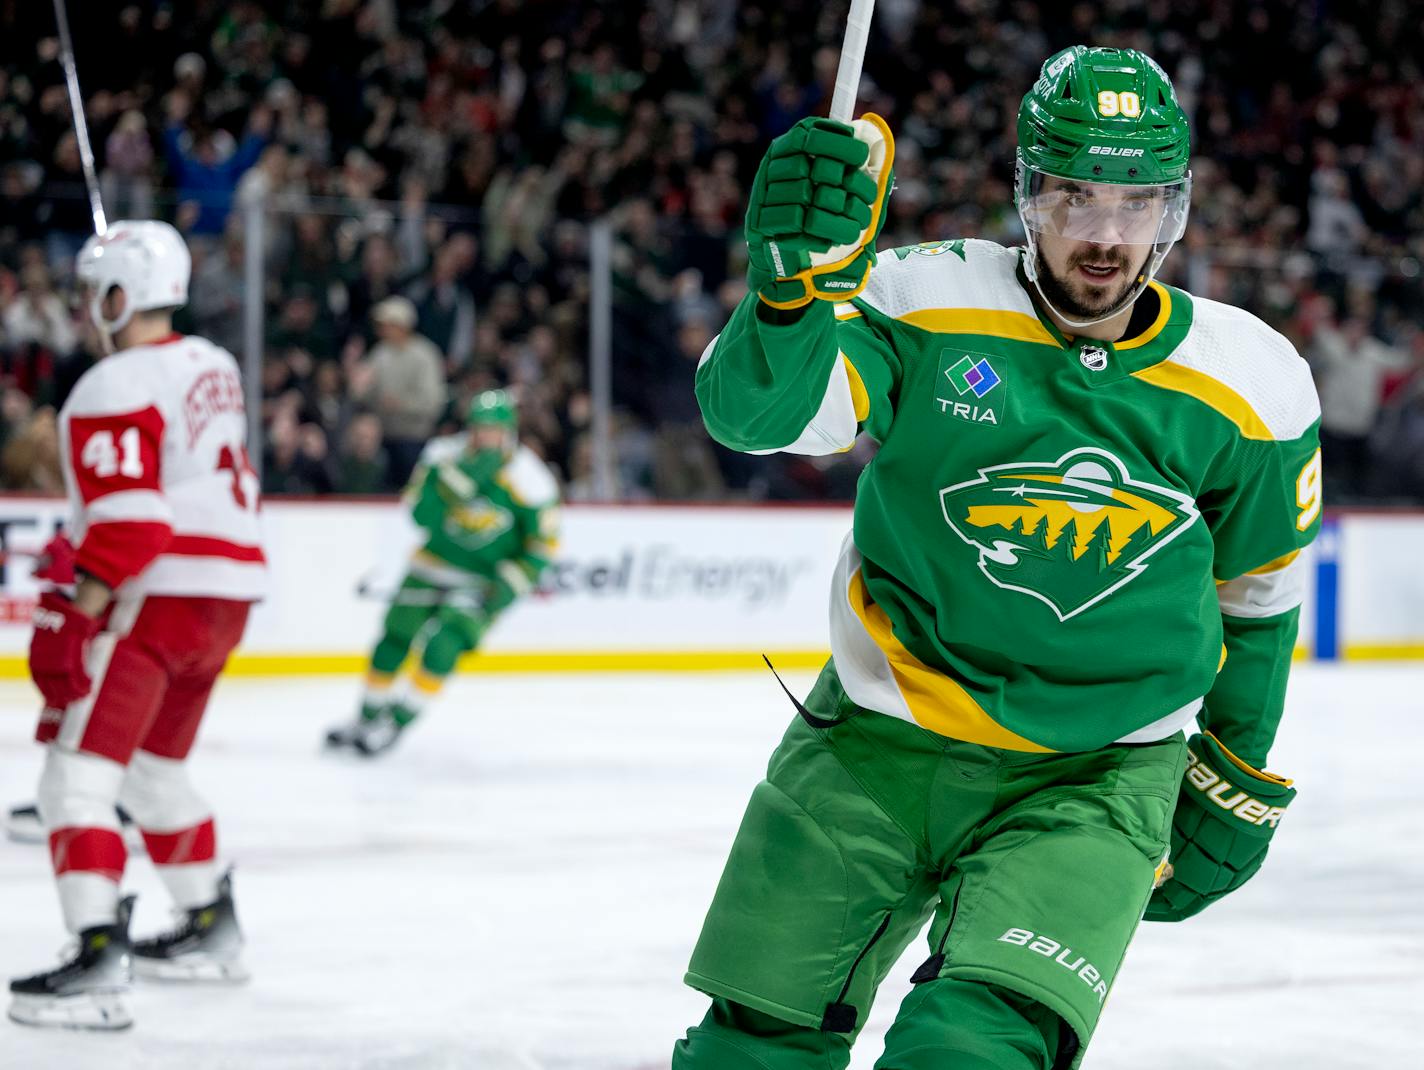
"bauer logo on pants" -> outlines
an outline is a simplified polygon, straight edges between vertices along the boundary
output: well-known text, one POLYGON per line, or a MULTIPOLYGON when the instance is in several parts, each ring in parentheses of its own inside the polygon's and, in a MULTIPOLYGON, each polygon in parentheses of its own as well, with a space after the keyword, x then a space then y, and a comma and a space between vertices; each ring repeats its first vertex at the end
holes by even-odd
POLYGON ((1170 488, 1131 479, 1124 464, 1109 452, 1095 448, 1080 448, 1052 462, 1023 462, 980 469, 978 478, 942 489, 940 496, 944 519, 964 542, 978 549, 980 571, 996 586, 1030 595, 1047 605, 1064 621, 1102 600, 1140 574, 1150 558, 1195 522, 1199 515, 1193 498, 1170 488))
POLYGON ((1107 982, 1097 967, 1087 961, 1084 955, 1074 953, 1073 949, 1047 937, 1022 928, 1010 928, 998 940, 1002 942, 1022 947, 1053 961, 1062 968, 1077 975, 1084 984, 1089 986, 1102 1005, 1107 995, 1107 982))

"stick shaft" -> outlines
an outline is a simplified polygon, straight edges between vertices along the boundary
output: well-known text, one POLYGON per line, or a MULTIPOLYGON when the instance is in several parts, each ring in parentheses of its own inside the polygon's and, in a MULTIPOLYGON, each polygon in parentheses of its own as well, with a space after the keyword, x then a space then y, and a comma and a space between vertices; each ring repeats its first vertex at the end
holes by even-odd
POLYGON ((60 43, 60 57, 65 77, 82 168, 88 192, 95 233, 102 236, 108 229, 86 121, 82 96, 79 87, 72 43, 64 0, 53 0, 60 43))
POLYGON ((875 0, 851 0, 829 116, 833 119, 849 123, 854 117, 854 111, 875 0))

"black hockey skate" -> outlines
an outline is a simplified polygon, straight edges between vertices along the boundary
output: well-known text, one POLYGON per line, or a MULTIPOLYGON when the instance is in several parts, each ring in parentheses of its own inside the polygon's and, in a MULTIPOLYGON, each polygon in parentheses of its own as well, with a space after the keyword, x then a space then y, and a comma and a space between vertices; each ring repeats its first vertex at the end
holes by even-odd
MULTIPOLYGON (((16 842, 37 844, 47 842, 47 833, 40 818, 37 804, 30 803, 14 806, 8 811, 5 826, 7 837, 16 842)), ((116 816, 126 843, 130 851, 142 851, 144 847, 142 837, 128 812, 121 806, 115 806, 116 816)))
POLYGON ((327 746, 336 749, 349 749, 365 757, 374 757, 392 748, 405 727, 388 712, 384 711, 375 717, 369 718, 362 716, 351 724, 337 727, 328 732, 326 739, 327 746))
POLYGON ((132 950, 134 972, 140 979, 170 982, 197 982, 236 984, 247 981, 251 976, 240 958, 244 943, 236 917, 231 888, 231 870, 219 880, 217 898, 211 904, 180 911, 181 922, 173 931, 133 943, 132 950))
POLYGON ((134 899, 131 895, 120 901, 116 923, 84 929, 78 936, 78 946, 72 958, 51 971, 13 980, 9 986, 13 998, 7 1015, 14 1021, 29 1026, 109 1031, 127 1029, 134 1023, 127 1002, 132 976, 128 927, 134 899))

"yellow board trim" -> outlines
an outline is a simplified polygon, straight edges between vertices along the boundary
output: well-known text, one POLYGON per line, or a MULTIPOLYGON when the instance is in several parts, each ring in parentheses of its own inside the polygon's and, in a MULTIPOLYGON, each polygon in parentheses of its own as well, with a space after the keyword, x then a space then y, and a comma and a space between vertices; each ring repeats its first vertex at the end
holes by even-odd
POLYGON ((1262 419, 1244 398, 1227 385, 1200 371, 1168 360, 1133 373, 1133 377, 1163 389, 1184 393, 1201 401, 1234 423, 1247 440, 1273 441, 1275 437, 1262 419))
POLYGON ((967 308, 936 308, 915 311, 896 317, 898 321, 920 329, 936 333, 983 335, 1010 340, 1044 344, 1059 348, 1060 344, 1035 316, 1013 311, 967 308))
POLYGON ((1141 334, 1131 339, 1114 343, 1114 349, 1120 351, 1138 348, 1154 340, 1167 324, 1171 311, 1171 298, 1169 292, 1161 285, 1153 281, 1148 284, 1149 288, 1156 292, 1159 298, 1159 313, 1153 323, 1141 334))
POLYGON ((933 732, 955 739, 976 744, 1021 752, 1054 753, 1051 749, 1018 735, 992 719, 960 685, 944 674, 926 665, 909 652, 895 635, 890 621, 884 610, 870 599, 861 571, 857 570, 851 578, 848 594, 850 604, 871 639, 886 657, 897 687, 916 722, 933 732))
MULTIPOLYGON (((464 673, 540 673, 765 671, 762 651, 742 650, 607 651, 475 653, 462 656, 456 671, 464 673)), ((280 654, 235 654, 228 662, 224 673, 234 676, 340 675, 363 676, 369 664, 368 654, 305 652, 280 654)), ((830 650, 789 649, 764 651, 778 670, 820 670, 830 657, 830 650)), ((29 678, 25 655, 0 655, 0 680, 23 680, 29 678)))
POLYGON ((854 413, 857 423, 863 422, 869 416, 870 406, 868 394, 861 376, 848 356, 842 351, 841 356, 847 375, 854 413))

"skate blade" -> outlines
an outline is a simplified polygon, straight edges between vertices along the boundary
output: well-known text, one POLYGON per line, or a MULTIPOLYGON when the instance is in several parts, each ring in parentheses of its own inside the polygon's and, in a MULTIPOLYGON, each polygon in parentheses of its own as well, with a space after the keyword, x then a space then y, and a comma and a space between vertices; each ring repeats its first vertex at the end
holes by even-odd
POLYGON ((16 1023, 34 1027, 97 1031, 117 1031, 131 1028, 134 1020, 127 1004, 127 990, 112 989, 91 991, 65 996, 14 994, 7 1016, 16 1023))
POLYGON ((173 984, 238 985, 250 981, 251 973, 237 956, 221 960, 208 955, 195 954, 169 959, 148 959, 138 955, 133 955, 133 969, 136 977, 145 981, 173 984))
POLYGON ((23 821, 10 819, 6 821, 5 830, 7 838, 14 842, 24 844, 44 844, 47 840, 47 834, 43 826, 37 821, 23 821))

